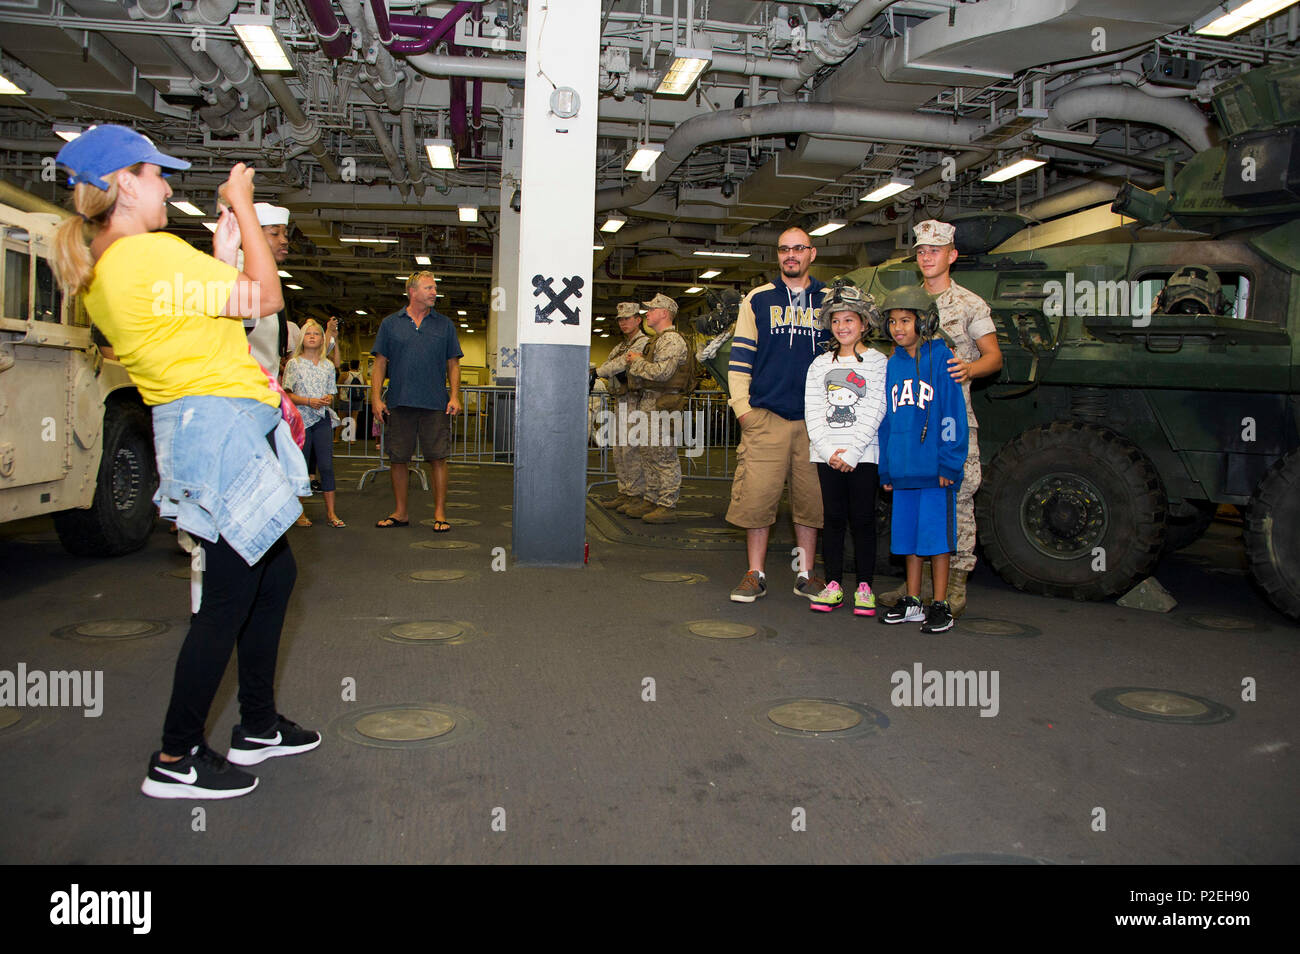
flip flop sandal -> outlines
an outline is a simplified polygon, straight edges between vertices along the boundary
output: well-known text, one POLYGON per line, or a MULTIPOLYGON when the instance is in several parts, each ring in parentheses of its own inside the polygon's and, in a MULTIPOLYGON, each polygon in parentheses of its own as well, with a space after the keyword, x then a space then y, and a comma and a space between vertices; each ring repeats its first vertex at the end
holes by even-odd
POLYGON ((376 528, 386 529, 396 527, 405 527, 409 526, 409 520, 398 520, 394 517, 390 516, 382 519, 375 524, 376 528))
POLYGON ((313 522, 304 515, 299 517, 295 522, 295 526, 300 527, 309 527, 313 526, 313 522))
POLYGON ((450 532, 451 526, 449 522, 441 520, 435 520, 433 527, 433 531, 436 533, 441 533, 450 532))
POLYGON ((345 528, 347 525, 342 519, 336 517, 328 519, 329 525, 334 528, 345 528))

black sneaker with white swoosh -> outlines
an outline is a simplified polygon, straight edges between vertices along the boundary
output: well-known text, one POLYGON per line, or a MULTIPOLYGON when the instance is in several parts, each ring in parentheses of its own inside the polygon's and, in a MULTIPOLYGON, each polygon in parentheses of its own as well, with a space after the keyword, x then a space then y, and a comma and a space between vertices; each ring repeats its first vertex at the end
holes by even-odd
POLYGON ((230 765, 228 761, 202 743, 194 747, 188 755, 174 763, 161 760, 161 751, 152 755, 148 772, 140 789, 148 797, 175 799, 222 799, 238 797, 252 791, 258 784, 257 778, 230 765))
POLYGON ((317 747, 322 739, 318 732, 305 729, 278 714, 276 725, 268 730, 254 734, 249 732, 240 724, 232 729, 232 742, 227 757, 234 764, 245 766, 257 764, 269 758, 304 753, 317 747))

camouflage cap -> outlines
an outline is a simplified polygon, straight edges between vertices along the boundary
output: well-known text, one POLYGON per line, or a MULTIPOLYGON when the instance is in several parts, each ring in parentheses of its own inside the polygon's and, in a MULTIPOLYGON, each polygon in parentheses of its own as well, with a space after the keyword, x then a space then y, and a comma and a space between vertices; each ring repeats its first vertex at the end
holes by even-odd
POLYGON ((639 315, 640 307, 637 302, 630 301, 618 302, 616 317, 620 319, 639 315))
POLYGON ((1195 302, 1204 306, 1210 314, 1221 314, 1224 303, 1221 280, 1213 269, 1203 265, 1187 265, 1180 268, 1170 277, 1161 296, 1161 310, 1172 313, 1179 304, 1195 302))
POLYGON ((931 219, 921 222, 914 227, 915 240, 912 247, 923 245, 936 246, 946 246, 954 243, 955 233, 955 227, 950 224, 931 219))
POLYGON ((654 296, 650 301, 642 303, 648 309, 655 309, 662 308, 667 310, 675 317, 678 311, 678 306, 675 300, 661 293, 654 296))

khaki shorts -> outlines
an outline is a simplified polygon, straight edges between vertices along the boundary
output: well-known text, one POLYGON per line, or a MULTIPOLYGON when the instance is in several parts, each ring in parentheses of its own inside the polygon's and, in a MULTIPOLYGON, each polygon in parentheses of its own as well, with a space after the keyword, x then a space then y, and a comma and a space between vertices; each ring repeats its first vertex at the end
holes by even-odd
POLYGON ((766 409, 754 408, 745 416, 750 423, 743 426, 729 508, 726 515, 727 522, 746 529, 766 528, 774 525, 784 485, 789 481, 794 523, 820 529, 823 525, 822 497, 815 464, 811 462, 807 429, 803 420, 789 421, 766 409))

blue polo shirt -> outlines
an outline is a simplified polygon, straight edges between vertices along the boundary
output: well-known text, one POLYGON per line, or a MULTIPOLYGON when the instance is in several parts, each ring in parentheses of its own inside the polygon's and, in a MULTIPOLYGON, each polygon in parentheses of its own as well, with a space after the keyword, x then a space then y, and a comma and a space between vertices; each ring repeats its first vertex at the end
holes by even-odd
POLYGON ((444 410, 449 400, 447 384, 447 360, 463 357, 453 321, 432 309, 418 327, 404 308, 383 319, 372 349, 374 354, 383 356, 388 362, 387 372, 390 382, 385 402, 390 407, 411 407, 444 410))

